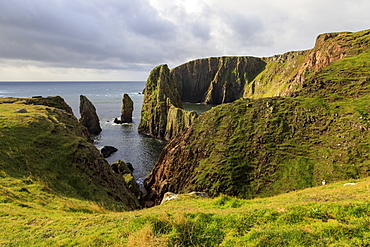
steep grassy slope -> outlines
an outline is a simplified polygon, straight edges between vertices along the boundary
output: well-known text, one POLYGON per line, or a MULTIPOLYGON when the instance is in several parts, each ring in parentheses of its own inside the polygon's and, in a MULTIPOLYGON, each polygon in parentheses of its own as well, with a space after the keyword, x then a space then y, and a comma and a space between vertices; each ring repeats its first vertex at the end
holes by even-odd
MULTIPOLYGON (((0 245, 5 246, 130 246, 134 247, 161 246, 225 246, 295 246, 370 246, 370 224, 369 220, 370 208, 369 194, 370 190, 370 178, 359 180, 351 180, 355 185, 342 186, 345 182, 336 183, 289 193, 269 198, 249 200, 244 200, 225 196, 221 196, 214 199, 200 198, 183 195, 180 199, 168 202, 160 206, 144 210, 118 213, 110 212, 98 213, 91 204, 88 210, 73 212, 68 207, 74 208, 79 204, 86 203, 77 200, 66 205, 64 201, 55 200, 50 201, 54 198, 42 198, 53 204, 55 208, 59 206, 57 210, 37 204, 20 205, 5 198, 2 188, 0 195, 0 245)), ((12 193, 12 197, 22 198, 29 194, 18 190, 12 193)), ((31 194, 35 191, 29 188, 31 194)))
MULTIPOLYGON (((0 99, 0 180, 4 190, 10 193, 9 200, 16 200, 10 195, 15 191, 19 190, 36 202, 41 204, 48 203, 38 197, 41 192, 49 192, 51 198, 57 196, 89 200, 104 207, 119 210, 135 209, 139 207, 137 199, 132 195, 123 179, 113 172, 108 164, 102 157, 99 152, 88 139, 86 129, 81 127, 69 108, 59 96, 52 98, 28 99, 0 99), (14 112, 18 109, 26 109, 26 113, 14 112), (36 190, 35 194, 30 192, 36 190)), ((28 199, 23 202, 17 199, 20 204, 27 205, 28 199)))
POLYGON ((150 176, 145 182, 152 195, 159 202, 165 192, 189 192, 193 190, 206 191, 212 195, 217 195, 221 193, 246 198, 258 196, 269 196, 280 193, 321 184, 322 180, 330 182, 342 179, 355 178, 369 176, 370 155, 368 151, 370 146, 369 121, 367 117, 370 101, 369 97, 357 99, 331 102, 321 98, 281 98, 277 97, 257 100, 242 99, 235 102, 216 107, 198 117, 198 121, 185 132, 181 138, 173 139, 164 150, 150 176))

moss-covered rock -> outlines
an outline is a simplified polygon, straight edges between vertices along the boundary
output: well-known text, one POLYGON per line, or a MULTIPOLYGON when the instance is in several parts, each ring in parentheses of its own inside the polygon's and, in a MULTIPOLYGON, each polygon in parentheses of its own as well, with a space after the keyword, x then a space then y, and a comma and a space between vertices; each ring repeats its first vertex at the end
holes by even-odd
POLYGON ((168 109, 166 130, 164 138, 168 140, 180 133, 191 125, 198 116, 198 114, 194 111, 186 111, 183 109, 172 106, 171 105, 169 111, 168 109))

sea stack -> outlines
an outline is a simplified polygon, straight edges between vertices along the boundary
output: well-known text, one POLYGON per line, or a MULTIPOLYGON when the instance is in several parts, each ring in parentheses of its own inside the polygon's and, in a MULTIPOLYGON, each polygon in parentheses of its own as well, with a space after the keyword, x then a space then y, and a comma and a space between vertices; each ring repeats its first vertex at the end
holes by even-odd
POLYGON ((133 105, 134 105, 132 100, 129 96, 129 95, 125 93, 123 96, 123 102, 121 114, 121 123, 131 123, 132 121, 132 113, 134 109, 133 105))
POLYGON ((97 115, 95 106, 83 95, 80 95, 80 113, 81 117, 79 120, 80 123, 87 128, 89 133, 94 135, 98 135, 102 130, 100 126, 98 115, 97 115))

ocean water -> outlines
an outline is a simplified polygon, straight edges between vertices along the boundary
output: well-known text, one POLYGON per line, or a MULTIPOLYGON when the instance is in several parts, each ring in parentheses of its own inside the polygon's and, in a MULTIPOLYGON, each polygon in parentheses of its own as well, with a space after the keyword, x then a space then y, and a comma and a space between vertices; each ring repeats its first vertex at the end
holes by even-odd
MULTIPOLYGON (((160 153, 165 145, 165 141, 145 136, 138 133, 137 129, 140 122, 140 115, 143 98, 142 92, 145 86, 145 81, 133 81, 107 82, 102 82, 0 82, 0 97, 21 97, 44 96, 61 96, 71 107, 76 117, 79 118, 79 99, 80 95, 84 95, 95 105, 102 129, 102 133, 95 137, 95 144, 99 150, 107 145, 116 147, 119 150, 106 160, 111 163, 121 160, 131 163, 134 168, 134 175, 140 184, 150 172, 158 158, 160 153), (120 125, 113 123, 114 118, 121 116, 122 98, 124 93, 128 93, 134 103, 133 123, 120 125)), ((199 106, 202 112, 204 107, 199 106)))

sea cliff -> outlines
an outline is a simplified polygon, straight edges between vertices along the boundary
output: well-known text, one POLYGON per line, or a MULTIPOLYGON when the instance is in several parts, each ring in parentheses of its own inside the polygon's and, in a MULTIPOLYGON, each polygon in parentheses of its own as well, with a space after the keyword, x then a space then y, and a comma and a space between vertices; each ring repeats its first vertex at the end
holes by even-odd
POLYGON ((165 192, 189 192, 193 190, 205 191, 215 196, 221 193, 246 198, 271 195, 318 185, 324 180, 332 182, 345 179, 369 176, 368 164, 370 160, 365 147, 370 145, 370 138, 368 131, 370 85, 370 30, 355 33, 346 33, 324 34, 319 36, 313 49, 306 51, 293 52, 262 59, 265 63, 265 68, 250 82, 245 84, 243 93, 246 98, 216 107, 200 116, 186 131, 172 140, 164 150, 152 172, 146 181, 146 186, 152 199, 158 203, 165 192))

